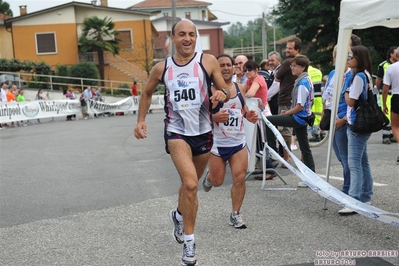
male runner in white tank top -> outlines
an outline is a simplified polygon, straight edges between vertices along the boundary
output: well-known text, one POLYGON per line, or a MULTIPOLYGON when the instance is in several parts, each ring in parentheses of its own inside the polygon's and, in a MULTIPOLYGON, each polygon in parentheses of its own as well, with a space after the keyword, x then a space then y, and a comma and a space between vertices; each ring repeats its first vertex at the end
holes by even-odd
POLYGON ((246 148, 245 134, 243 124, 245 118, 252 123, 256 123, 258 119, 258 114, 254 111, 249 111, 245 103, 245 87, 232 81, 234 72, 233 68, 234 60, 229 55, 223 54, 217 57, 223 77, 227 85, 227 89, 230 93, 230 99, 227 103, 214 102, 212 108, 214 128, 214 140, 209 161, 209 174, 205 176, 202 183, 205 191, 208 192, 213 186, 217 187, 223 184, 226 171, 226 162, 229 162, 232 174, 233 184, 231 190, 232 206, 232 210, 229 217, 229 224, 235 228, 244 229, 246 226, 242 218, 240 211, 246 191, 245 180, 246 171, 248 167, 248 152, 246 148))
POLYGON ((160 81, 166 84, 165 97, 165 138, 166 150, 170 155, 180 176, 182 184, 179 189, 178 207, 170 212, 171 217, 174 224, 173 235, 174 240, 180 244, 184 244, 181 264, 186 265, 196 265, 194 230, 198 206, 197 190, 198 182, 206 167, 208 160, 212 143, 212 127, 210 109, 210 101, 217 101, 224 102, 229 100, 229 92, 224 89, 226 85, 221 74, 218 62, 214 56, 195 51, 198 35, 195 24, 188 20, 182 20, 172 27, 171 41, 175 44, 176 53, 173 57, 157 64, 152 69, 147 83, 140 100, 136 127, 134 131, 135 137, 139 139, 147 138, 145 118, 151 103, 152 95, 160 81), (210 83, 211 79, 217 88, 211 97, 210 93, 210 83))

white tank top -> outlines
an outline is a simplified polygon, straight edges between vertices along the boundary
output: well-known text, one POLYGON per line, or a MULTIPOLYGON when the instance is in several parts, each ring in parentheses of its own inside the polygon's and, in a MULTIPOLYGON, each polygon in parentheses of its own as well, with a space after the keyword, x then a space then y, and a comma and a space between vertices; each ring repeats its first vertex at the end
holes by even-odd
POLYGON ((220 110, 227 110, 230 115, 228 121, 225 123, 218 123, 214 122, 214 145, 218 147, 233 147, 245 143, 245 135, 243 127, 243 110, 244 100, 238 85, 234 83, 236 88, 237 94, 235 97, 231 98, 228 102, 224 103, 220 103, 221 107, 220 110))
POLYGON ((209 95, 211 94, 210 88, 211 84, 210 78, 202 64, 202 53, 195 53, 194 57, 185 65, 178 65, 172 57, 168 57, 165 62, 165 69, 163 75, 162 80, 166 87, 165 94, 165 105, 164 109, 166 114, 165 123, 165 131, 172 132, 187 136, 194 136, 206 133, 212 130, 209 95))

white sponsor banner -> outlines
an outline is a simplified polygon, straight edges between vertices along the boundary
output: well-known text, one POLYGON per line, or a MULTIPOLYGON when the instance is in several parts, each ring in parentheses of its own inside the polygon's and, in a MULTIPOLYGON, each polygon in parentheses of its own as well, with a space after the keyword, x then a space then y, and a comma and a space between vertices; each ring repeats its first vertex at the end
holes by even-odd
POLYGON ((361 202, 344 193, 324 180, 312 171, 297 158, 288 148, 282 136, 273 124, 262 114, 262 117, 268 127, 272 130, 274 134, 293 160, 298 169, 294 167, 281 158, 273 149, 269 149, 270 153, 281 161, 290 170, 304 181, 311 189, 327 199, 344 207, 348 207, 354 210, 361 215, 386 223, 397 226, 399 227, 399 213, 391 213, 361 202))
MULTIPOLYGON (((63 100, 44 100, 21 102, 0 102, 0 123, 3 123, 33 119, 57 117, 66 116, 76 114, 80 114, 82 110, 80 100, 71 100, 65 99, 63 100)), ((128 97, 117 102, 111 103, 106 103, 99 101, 87 100, 87 112, 91 114, 122 112, 137 111, 138 109, 139 97, 128 97)), ((156 95, 152 97, 151 109, 162 109, 164 104, 164 99, 163 95, 156 95)))

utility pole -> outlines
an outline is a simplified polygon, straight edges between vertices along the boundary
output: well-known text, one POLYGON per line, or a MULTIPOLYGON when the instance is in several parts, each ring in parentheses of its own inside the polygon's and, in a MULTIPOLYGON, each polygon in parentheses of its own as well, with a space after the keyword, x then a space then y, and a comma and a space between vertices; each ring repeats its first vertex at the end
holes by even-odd
POLYGON ((251 42, 252 48, 251 51, 252 49, 253 60, 255 60, 255 56, 254 45, 254 31, 252 31, 251 34, 251 42))
POLYGON ((265 15, 263 11, 262 13, 262 53, 263 59, 267 58, 267 41, 266 28, 265 15))
POLYGON ((273 26, 273 37, 274 51, 276 51, 276 43, 275 28, 275 23, 273 26))
MULTIPOLYGON (((176 22, 176 0, 172 0, 172 24, 173 26, 176 22)), ((173 44, 170 39, 171 55, 172 57, 175 53, 175 48, 174 44, 173 44)))

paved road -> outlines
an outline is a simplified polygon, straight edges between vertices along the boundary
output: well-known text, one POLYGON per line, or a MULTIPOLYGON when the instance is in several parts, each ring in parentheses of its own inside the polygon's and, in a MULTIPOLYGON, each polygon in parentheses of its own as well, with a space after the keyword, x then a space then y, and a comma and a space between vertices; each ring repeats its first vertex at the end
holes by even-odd
MULTIPOLYGON (((0 265, 179 265, 181 246, 172 241, 168 211, 176 206, 178 179, 170 158, 164 151, 162 112, 157 111, 148 117, 148 139, 137 141, 132 134, 135 123, 133 115, 67 122, 60 118, 55 122, 50 123, 46 120, 27 127, 0 130, 0 203, 0 265)), ((344 250, 399 250, 399 228, 360 216, 340 217, 337 212, 341 208, 331 202, 327 203, 328 210, 322 210, 324 200, 309 189, 299 189, 292 191, 264 191, 260 189, 262 183, 251 178, 247 182, 247 193, 242 210, 248 229, 239 231, 228 226, 227 220, 230 209, 230 178, 226 179, 225 185, 206 193, 200 190, 198 194, 200 203, 196 230, 197 253, 200 265, 287 265, 313 262, 321 253, 315 251, 326 251, 324 259, 331 258, 333 252, 344 250)), ((369 142, 369 155, 376 184, 373 205, 390 212, 399 212, 398 206, 399 166, 394 162, 398 154, 398 145, 381 145, 381 133, 375 133, 369 142)), ((266 183, 269 188, 295 187, 299 179, 287 170, 278 168, 289 185, 284 186, 278 179, 266 183)), ((318 174, 325 174, 327 145, 313 149, 318 174)), ((331 176, 341 177, 341 168, 333 155, 331 176)), ((385 258, 386 262, 399 265, 398 257, 385 258)), ((331 183, 337 187, 341 186, 342 181, 332 178, 331 183)))

